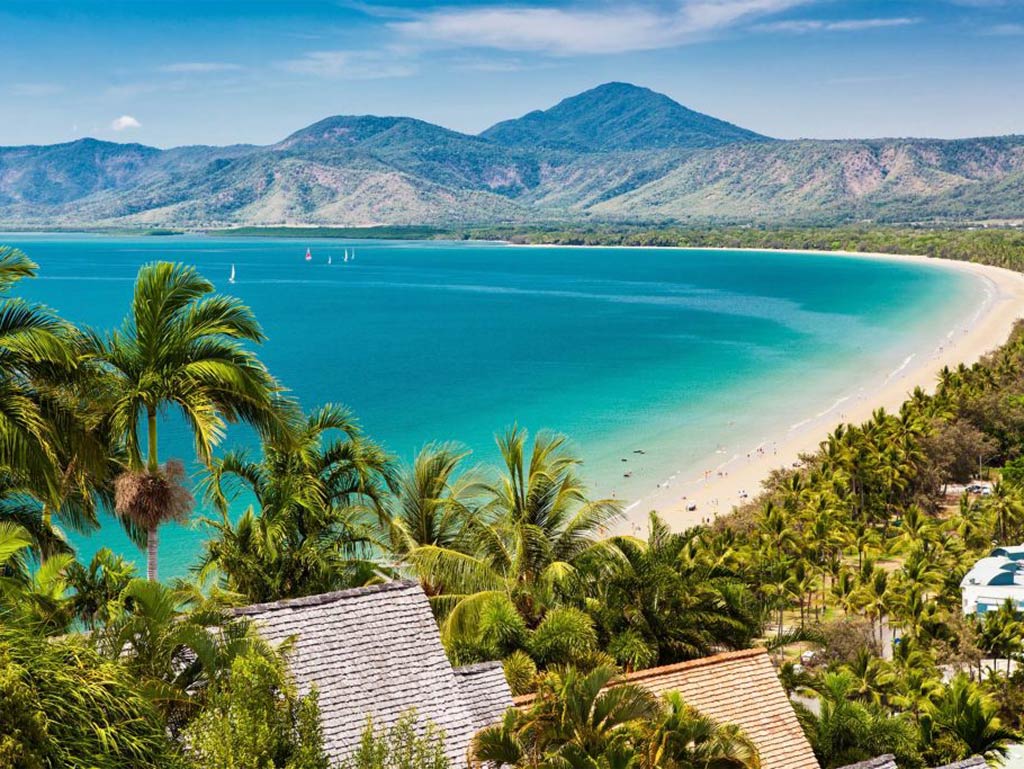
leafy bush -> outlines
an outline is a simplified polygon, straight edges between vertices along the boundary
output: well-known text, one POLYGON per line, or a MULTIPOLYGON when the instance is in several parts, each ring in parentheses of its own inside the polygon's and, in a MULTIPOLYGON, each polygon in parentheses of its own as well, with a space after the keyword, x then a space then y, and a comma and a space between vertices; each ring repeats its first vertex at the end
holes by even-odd
POLYGON ((179 755, 167 737, 161 717, 125 668, 100 657, 82 638, 47 639, 21 627, 0 624, 0 766, 12 769, 60 767, 64 769, 134 769, 141 766, 178 767, 179 755))
POLYGON ((444 735, 429 721, 420 729, 415 710, 403 714, 393 726, 378 731, 374 729, 372 718, 368 718, 359 747, 351 757, 341 762, 338 769, 449 769, 450 765, 444 750, 444 735))
POLYGON ((229 678, 215 683, 207 705, 185 731, 185 742, 195 768, 210 769, 214 767, 250 767, 262 769, 327 769, 329 765, 324 749, 316 691, 300 698, 288 676, 282 658, 270 658, 262 652, 252 651, 239 656, 233 662, 229 678))

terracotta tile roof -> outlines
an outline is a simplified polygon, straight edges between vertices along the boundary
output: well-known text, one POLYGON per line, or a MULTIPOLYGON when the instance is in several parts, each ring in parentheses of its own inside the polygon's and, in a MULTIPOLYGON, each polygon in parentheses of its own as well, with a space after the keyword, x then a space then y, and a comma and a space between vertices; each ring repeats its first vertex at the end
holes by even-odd
MULTIPOLYGON (((720 723, 737 724, 757 746, 763 769, 819 769, 819 765, 797 719, 794 711, 765 649, 750 649, 722 654, 628 674, 619 680, 642 685, 656 694, 678 691, 687 703, 720 723)), ((532 696, 516 698, 516 705, 522 707, 528 705, 532 696)))
POLYGON ((464 766, 470 740, 477 730, 496 721, 513 702, 499 662, 453 669, 445 653, 427 597, 417 582, 397 581, 380 585, 246 607, 236 610, 236 614, 250 618, 265 638, 276 644, 294 635, 296 641, 290 657, 291 670, 302 692, 317 685, 325 745, 332 762, 345 758, 356 748, 370 714, 377 726, 391 726, 401 714, 415 707, 422 720, 430 720, 446 733, 446 748, 453 766, 464 766))

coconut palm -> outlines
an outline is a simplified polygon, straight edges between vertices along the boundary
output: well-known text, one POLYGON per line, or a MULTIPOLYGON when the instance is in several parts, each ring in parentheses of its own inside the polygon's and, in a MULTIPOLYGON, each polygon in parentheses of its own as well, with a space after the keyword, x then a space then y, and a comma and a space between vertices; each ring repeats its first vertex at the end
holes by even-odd
POLYGON ((470 453, 452 443, 433 443, 421 448, 410 467, 403 468, 398 475, 393 493, 386 498, 383 523, 388 535, 389 550, 399 557, 420 546, 433 546, 457 550, 467 547, 470 543, 467 533, 473 530, 477 504, 484 490, 478 469, 472 468, 463 472, 462 465, 470 453))
POLYGON ((206 464, 215 445, 221 440, 227 423, 242 420, 266 432, 281 425, 282 419, 275 404, 282 389, 243 342, 260 343, 264 336, 250 309, 236 299, 213 294, 213 285, 190 266, 159 262, 143 266, 139 272, 130 311, 121 328, 105 336, 90 334, 90 348, 110 397, 104 425, 124 442, 130 473, 138 480, 119 484, 119 490, 132 496, 129 500, 119 495, 117 511, 145 529, 147 540, 147 573, 150 579, 157 579, 158 527, 164 522, 187 514, 176 491, 176 465, 161 466, 158 448, 159 415, 167 409, 176 409, 192 433, 198 459, 206 464), (153 492, 148 501, 143 491, 153 492))
POLYGON ((594 599, 588 604, 606 641, 608 650, 619 663, 632 670, 656 664, 668 664, 709 654, 718 648, 745 648, 760 631, 750 592, 740 579, 717 562, 709 564, 699 530, 675 534, 657 514, 651 512, 648 539, 644 542, 632 537, 620 537, 614 541, 622 555, 611 574, 602 574, 586 592, 594 599))
POLYGON ((513 709, 507 712, 501 724, 478 732, 471 745, 471 762, 477 766, 487 763, 525 769, 560 766, 575 769, 758 769, 760 765, 755 746, 733 725, 720 725, 684 703, 678 693, 670 693, 661 701, 643 687, 626 683, 614 684, 615 668, 601 666, 584 675, 571 667, 551 672, 543 679, 539 693, 527 711, 513 709))
POLYGON ((719 723, 686 704, 678 692, 669 692, 665 697, 665 714, 651 728, 645 731, 640 746, 639 769, 758 769, 761 765, 756 747, 736 725, 719 723))
POLYGON ((997 715, 998 707, 964 674, 958 674, 934 700, 926 705, 926 715, 922 717, 922 725, 928 743, 940 736, 951 738, 954 748, 951 755, 938 756, 944 761, 954 761, 980 755, 993 760, 1006 757, 1008 745, 1020 739, 1020 735, 1002 726, 997 715))
POLYGON ((621 557, 612 541, 605 536, 607 527, 620 515, 621 506, 614 500, 591 500, 578 473, 579 459, 568 450, 565 437, 541 432, 527 452, 527 432, 514 426, 497 440, 503 461, 503 472, 497 481, 482 488, 487 498, 477 517, 467 523, 470 545, 446 546, 424 543, 409 550, 403 560, 420 580, 437 590, 433 602, 443 617, 442 631, 448 641, 460 635, 474 635, 482 610, 496 600, 510 600, 530 627, 536 625, 551 606, 570 593, 580 596, 585 580, 598 571, 609 571, 621 557))
MULTIPOLYGON (((98 399, 89 365, 82 360, 82 334, 47 307, 6 296, 0 299, 0 465, 3 469, 0 491, 4 506, 0 518, 18 522, 32 534, 34 553, 40 558, 67 549, 60 531, 52 526, 53 517, 78 532, 96 528, 97 493, 107 487, 110 452, 99 432, 94 405, 98 399)), ((20 279, 34 276, 37 268, 22 252, 0 246, 0 295, 10 290, 20 279)))
POLYGON ((917 736, 913 724, 905 717, 891 716, 876 705, 852 700, 857 685, 854 676, 848 671, 823 673, 815 687, 819 695, 819 710, 816 714, 799 703, 794 703, 795 710, 815 753, 823 767, 827 769, 869 759, 885 753, 893 753, 902 761, 917 765, 917 736))
POLYGON ((391 477, 390 459, 382 449, 365 437, 347 409, 329 404, 310 413, 303 424, 292 426, 285 435, 265 442, 260 460, 252 460, 246 451, 231 451, 213 460, 202 483, 206 498, 220 514, 218 519, 203 519, 215 535, 205 543, 200 576, 202 580, 216 572, 227 589, 246 595, 252 601, 269 601, 361 585, 376 578, 380 570, 372 559, 378 553, 377 521, 391 477), (255 497, 259 512, 249 507, 237 521, 232 523, 230 505, 240 491, 255 497))

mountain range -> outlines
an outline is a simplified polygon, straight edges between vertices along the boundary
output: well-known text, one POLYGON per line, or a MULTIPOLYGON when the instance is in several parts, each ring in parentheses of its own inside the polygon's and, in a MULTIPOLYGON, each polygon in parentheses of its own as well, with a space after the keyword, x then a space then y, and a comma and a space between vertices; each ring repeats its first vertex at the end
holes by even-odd
POLYGON ((609 83, 566 99, 549 109, 499 123, 473 136, 407 117, 338 116, 319 121, 272 145, 192 146, 167 149, 86 139, 57 145, 0 147, 0 227, 196 227, 299 225, 359 226, 425 224, 438 226, 588 222, 673 223, 692 224, 991 221, 1024 219, 1024 136, 965 139, 778 140, 689 109, 661 94, 626 83, 609 83))

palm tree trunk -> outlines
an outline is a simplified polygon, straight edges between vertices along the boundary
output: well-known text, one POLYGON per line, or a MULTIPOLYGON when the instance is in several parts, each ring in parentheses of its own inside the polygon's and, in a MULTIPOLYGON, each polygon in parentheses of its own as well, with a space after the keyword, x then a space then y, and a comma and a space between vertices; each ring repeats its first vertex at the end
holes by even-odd
MULTIPOLYGON (((150 473, 156 473, 159 469, 157 442, 157 416, 155 408, 147 406, 147 441, 148 445, 147 460, 147 468, 150 473)), ((147 578, 154 582, 158 581, 158 524, 154 523, 147 528, 147 578)))
POLYGON ((155 525, 148 527, 147 534, 147 578, 151 581, 158 581, 158 527, 155 525))
POLYGON ((148 440, 147 467, 148 471, 152 473, 157 471, 159 467, 157 445, 157 416, 156 409, 152 407, 147 407, 147 436, 148 440))

